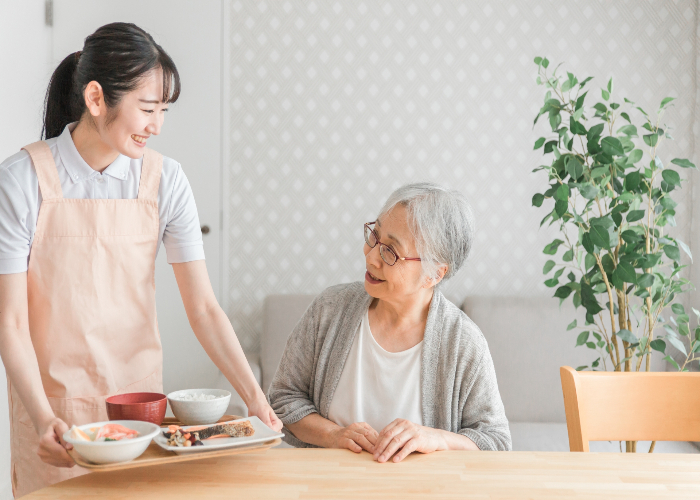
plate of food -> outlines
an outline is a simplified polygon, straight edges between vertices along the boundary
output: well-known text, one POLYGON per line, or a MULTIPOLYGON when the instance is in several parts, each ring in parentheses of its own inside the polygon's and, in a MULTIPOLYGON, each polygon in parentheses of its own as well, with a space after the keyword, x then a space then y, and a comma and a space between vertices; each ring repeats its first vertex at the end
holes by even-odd
POLYGON ((284 437, 282 433, 275 432, 264 424, 258 417, 253 416, 228 422, 209 425, 187 426, 172 425, 155 436, 153 441, 165 450, 172 451, 178 454, 196 453, 240 447, 261 443, 284 437))
POLYGON ((99 422, 73 427, 63 435, 64 441, 71 443, 76 451, 89 462, 95 464, 107 464, 125 462, 132 460, 140 456, 148 447, 152 439, 160 433, 160 427, 150 422, 124 420, 99 422))

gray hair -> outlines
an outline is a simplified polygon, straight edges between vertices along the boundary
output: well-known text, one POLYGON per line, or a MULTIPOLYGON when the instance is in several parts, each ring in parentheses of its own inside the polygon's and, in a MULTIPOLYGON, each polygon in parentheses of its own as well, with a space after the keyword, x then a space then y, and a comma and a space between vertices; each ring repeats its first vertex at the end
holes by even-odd
POLYGON ((466 259, 472 247, 475 226, 472 208, 463 194, 457 190, 447 189, 435 183, 423 182, 404 185, 393 192, 383 206, 378 217, 382 218, 397 205, 403 205, 407 211, 407 222, 415 241, 415 245, 420 257, 424 274, 433 278, 437 277, 437 270, 442 264, 448 267, 443 280, 449 279, 458 271, 466 259))

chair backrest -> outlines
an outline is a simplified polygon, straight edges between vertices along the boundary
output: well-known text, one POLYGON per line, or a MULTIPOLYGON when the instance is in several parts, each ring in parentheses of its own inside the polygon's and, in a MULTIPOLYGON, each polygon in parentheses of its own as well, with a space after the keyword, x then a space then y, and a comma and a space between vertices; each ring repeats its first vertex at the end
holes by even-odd
POLYGON ((570 451, 589 451, 589 441, 700 441, 700 373, 660 372, 578 372, 565 365, 560 370, 569 439, 570 451))
POLYGON ((277 369, 285 348, 287 340, 292 331, 314 299, 315 295, 288 294, 290 295, 270 295, 265 298, 263 316, 263 332, 261 338, 261 359, 262 385, 263 391, 267 394, 271 382, 277 369))

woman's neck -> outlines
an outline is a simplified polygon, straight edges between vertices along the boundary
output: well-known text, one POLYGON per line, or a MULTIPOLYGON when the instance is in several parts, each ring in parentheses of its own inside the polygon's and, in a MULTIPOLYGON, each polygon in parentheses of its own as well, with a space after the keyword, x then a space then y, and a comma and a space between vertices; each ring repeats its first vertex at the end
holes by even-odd
POLYGON ((418 293, 403 297, 397 300, 376 299, 370 306, 370 327, 377 342, 386 350, 392 352, 399 352, 414 346, 423 340, 425 327, 433 295, 433 288, 421 289, 418 293))
POLYGON ((81 120, 71 133, 71 137, 78 152, 85 162, 93 169, 99 172, 103 171, 119 157, 119 152, 113 149, 102 140, 94 125, 87 124, 84 120, 81 120))

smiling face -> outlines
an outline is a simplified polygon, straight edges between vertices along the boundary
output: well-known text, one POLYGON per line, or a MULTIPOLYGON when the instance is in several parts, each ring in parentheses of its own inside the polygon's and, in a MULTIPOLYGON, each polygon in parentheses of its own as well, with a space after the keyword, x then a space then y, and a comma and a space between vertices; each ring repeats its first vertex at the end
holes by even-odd
MULTIPOLYGON (((373 297, 390 301, 399 300, 403 297, 417 293, 422 290, 433 286, 433 282, 423 275, 422 267, 420 261, 406 261, 398 260, 395 265, 389 267, 380 256, 380 244, 371 249, 365 242, 364 249, 366 261, 365 290, 373 297)), ((381 242, 391 247, 400 258, 419 256, 415 246, 415 242, 408 225, 406 208, 402 205, 397 205, 378 220, 374 228, 381 242)))
MULTIPOLYGON (((124 155, 134 159, 142 158, 147 141, 150 136, 159 134, 163 123, 168 104, 162 102, 163 94, 163 81, 162 70, 158 69, 147 74, 142 80, 141 85, 134 90, 125 94, 116 108, 107 110, 104 104, 104 99, 97 98, 92 100, 93 106, 88 105, 101 139, 106 145, 124 155)), ((90 100, 89 92, 101 93, 101 89, 96 82, 91 82, 86 89, 86 100, 90 100), (93 84, 98 85, 95 89, 93 84)))

